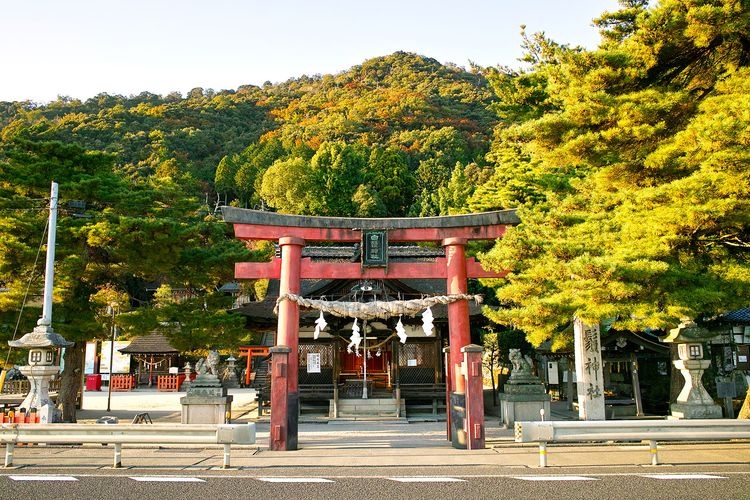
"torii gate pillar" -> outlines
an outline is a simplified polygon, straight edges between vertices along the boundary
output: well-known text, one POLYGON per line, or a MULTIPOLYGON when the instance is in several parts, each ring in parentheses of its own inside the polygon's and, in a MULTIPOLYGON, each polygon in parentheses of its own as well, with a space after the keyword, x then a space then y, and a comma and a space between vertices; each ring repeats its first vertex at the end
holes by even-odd
MULTIPOLYGON (((467 430, 477 427, 484 428, 484 417, 482 412, 468 413, 467 409, 472 402, 483 401, 483 390, 476 391, 476 385, 467 386, 466 378, 463 348, 471 343, 468 300, 461 300, 448 304, 448 317, 450 352, 449 357, 451 378, 447 382, 450 386, 450 395, 447 408, 451 427, 449 433, 452 444, 457 448, 468 448, 467 430)), ((467 271, 465 249, 468 239, 454 237, 444 239, 441 245, 445 248, 446 262, 446 288, 448 294, 466 294, 468 290, 467 271)))
MULTIPOLYGON (((271 391, 271 409, 285 409, 286 430, 285 442, 274 441, 273 432, 270 438, 272 449, 277 449, 289 451, 298 449, 298 426, 299 404, 298 373, 299 305, 295 301, 284 300, 279 303, 278 323, 276 345, 289 347, 287 369, 280 376, 281 384, 286 383, 287 391, 271 391), (275 401, 284 396, 286 401, 275 401)), ((297 237, 283 237, 278 240, 281 252, 280 287, 280 294, 290 293, 299 295, 301 284, 301 263, 302 249, 305 244, 305 240, 297 237)))

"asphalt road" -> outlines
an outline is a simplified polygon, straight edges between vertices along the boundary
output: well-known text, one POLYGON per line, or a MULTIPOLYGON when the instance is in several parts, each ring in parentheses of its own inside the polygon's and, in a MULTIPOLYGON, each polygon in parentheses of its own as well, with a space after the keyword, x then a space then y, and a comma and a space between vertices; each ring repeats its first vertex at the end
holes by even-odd
POLYGON ((480 499, 505 498, 542 499, 590 499, 607 498, 628 499, 750 499, 750 468, 745 465, 722 466, 646 467, 584 469, 579 467, 540 471, 523 468, 505 468, 501 471, 491 467, 373 468, 303 469, 287 468, 250 470, 202 471, 198 474, 182 471, 150 473, 139 470, 69 472, 61 475, 53 469, 5 471, 0 472, 0 498, 111 499, 213 499, 217 498, 308 499, 323 499, 330 500, 384 498, 425 499, 480 499))

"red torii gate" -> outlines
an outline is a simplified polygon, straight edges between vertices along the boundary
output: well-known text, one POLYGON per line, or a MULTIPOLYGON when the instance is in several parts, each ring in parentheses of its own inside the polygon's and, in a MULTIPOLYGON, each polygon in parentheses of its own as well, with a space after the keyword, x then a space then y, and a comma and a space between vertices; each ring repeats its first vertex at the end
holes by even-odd
MULTIPOLYGON (((225 222, 233 224, 236 238, 243 240, 277 240, 282 256, 263 263, 245 262, 235 264, 235 277, 239 279, 280 279, 280 294, 299 294, 302 279, 330 278, 343 279, 381 279, 446 278, 447 294, 466 294, 467 279, 499 277, 503 274, 484 270, 474 258, 466 258, 466 245, 469 240, 491 240, 502 237, 507 226, 518 224, 519 220, 513 210, 451 216, 418 218, 351 218, 296 216, 229 207, 221 207, 225 222), (317 262, 302 257, 302 249, 307 242, 363 243, 362 253, 366 252, 364 236, 368 231, 384 235, 384 265, 376 264, 372 267, 354 262, 339 263, 317 262), (445 249, 445 257, 431 262, 403 263, 387 263, 387 242, 439 242, 445 249)), ((456 448, 484 449, 484 417, 480 346, 470 346, 469 307, 466 299, 448 304, 448 317, 450 349, 447 380, 448 437, 456 448)), ((298 359, 299 307, 296 302, 284 300, 279 305, 276 347, 272 347, 272 375, 270 450, 296 450, 298 441, 298 359)))

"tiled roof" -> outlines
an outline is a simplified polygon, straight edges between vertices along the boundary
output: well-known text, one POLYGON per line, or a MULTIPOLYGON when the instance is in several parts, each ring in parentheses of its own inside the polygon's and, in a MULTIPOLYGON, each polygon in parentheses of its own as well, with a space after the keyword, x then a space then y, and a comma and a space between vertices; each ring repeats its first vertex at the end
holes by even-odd
POLYGON ((148 335, 137 337, 133 340, 129 346, 119 350, 121 352, 127 354, 178 354, 179 351, 171 346, 164 335, 153 332, 148 335))
POLYGON ((738 310, 729 312, 721 316, 725 321, 736 322, 750 323, 750 308, 744 308, 738 310))

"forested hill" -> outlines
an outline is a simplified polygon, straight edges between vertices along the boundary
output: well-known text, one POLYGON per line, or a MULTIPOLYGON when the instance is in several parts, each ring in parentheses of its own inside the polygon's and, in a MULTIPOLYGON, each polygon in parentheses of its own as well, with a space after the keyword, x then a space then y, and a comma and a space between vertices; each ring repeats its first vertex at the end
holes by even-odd
MULTIPOLYGON (((732 308, 747 307, 750 295, 750 6, 749 0, 620 0, 621 9, 596 18, 602 42, 593 50, 562 45, 541 34, 522 34, 525 68, 459 68, 403 51, 370 60, 339 74, 305 77, 217 93, 199 88, 182 95, 98 96, 85 102, 62 99, 39 107, 30 103, 0 103, 0 280, 10 292, 0 294, 0 342, 3 332, 2 311, 16 311, 36 252, 45 222, 38 209, 52 179, 60 182, 61 202, 75 200, 83 212, 68 213, 60 225, 57 316, 62 333, 83 338, 109 323, 97 311, 114 300, 99 293, 108 287, 127 296, 118 303, 150 302, 143 283, 158 283, 209 295, 232 277, 233 263, 267 258, 263 248, 247 249, 215 215, 214 206, 224 204, 310 215, 351 216, 431 215, 515 208, 521 221, 479 259, 484 267, 507 273, 495 286, 502 308, 485 312, 496 323, 523 330, 535 345, 552 338, 554 349, 569 345, 571 317, 628 330, 674 328, 682 318, 712 318, 732 308)), ((227 332, 243 333, 210 297, 185 313, 168 308, 170 294, 163 290, 150 317, 154 324, 180 322, 179 342, 195 346, 230 344, 227 332), (204 307, 218 313, 207 323, 204 307)))
MULTIPOLYGON (((195 88, 184 97, 177 93, 161 96, 146 92, 130 97, 101 94, 84 102, 64 97, 43 106, 28 102, 0 103, 1 140, 7 143, 19 138, 80 144, 84 149, 114 153, 115 169, 136 180, 165 175, 197 180, 195 193, 217 202, 216 169, 224 158, 218 181, 221 202, 253 206, 272 204, 274 209, 342 215, 355 209, 350 198, 360 189, 360 204, 368 215, 398 215, 406 213, 423 187, 445 185, 456 163, 482 162, 488 147, 496 115, 488 109, 494 95, 480 71, 470 72, 410 53, 401 52, 370 60, 339 74, 297 78, 281 83, 218 91, 195 88), (332 157, 350 155, 350 176, 343 181, 349 200, 323 200, 311 207, 308 199, 287 203, 278 201, 291 197, 286 186, 266 186, 265 197, 260 196, 263 174, 275 160, 287 160, 312 172, 330 167, 318 158, 309 163, 322 148, 332 157), (397 193, 393 192, 393 174, 402 185, 397 193)), ((316 190, 302 184, 288 188, 317 196, 316 190)))

